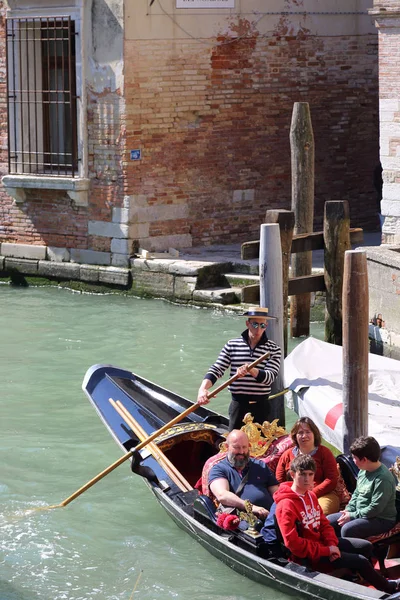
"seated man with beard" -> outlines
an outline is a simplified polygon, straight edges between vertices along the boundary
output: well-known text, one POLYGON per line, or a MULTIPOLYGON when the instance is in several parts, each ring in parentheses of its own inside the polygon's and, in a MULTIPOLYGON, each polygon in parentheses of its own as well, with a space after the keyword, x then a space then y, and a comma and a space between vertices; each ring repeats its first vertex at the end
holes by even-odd
POLYGON ((252 511, 259 519, 263 520, 268 516, 269 510, 273 502, 273 494, 278 488, 278 483, 274 475, 264 462, 250 457, 248 436, 241 430, 232 430, 226 439, 228 448, 226 457, 211 468, 209 476, 209 488, 219 502, 225 507, 233 507, 245 512, 245 499, 253 504, 252 511))

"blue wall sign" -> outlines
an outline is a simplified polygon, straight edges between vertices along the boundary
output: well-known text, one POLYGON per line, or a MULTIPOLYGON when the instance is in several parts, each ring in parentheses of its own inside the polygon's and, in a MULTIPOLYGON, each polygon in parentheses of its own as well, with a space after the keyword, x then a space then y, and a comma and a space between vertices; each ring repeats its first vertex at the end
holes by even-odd
POLYGON ((133 160, 140 160, 141 158, 141 151, 140 149, 130 150, 130 159, 133 160))

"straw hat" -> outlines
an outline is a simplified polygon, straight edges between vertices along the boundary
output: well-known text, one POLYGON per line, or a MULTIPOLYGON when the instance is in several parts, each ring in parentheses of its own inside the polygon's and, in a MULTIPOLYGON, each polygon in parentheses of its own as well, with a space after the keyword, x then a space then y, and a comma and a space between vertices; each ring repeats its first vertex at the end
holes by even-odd
POLYGON ((243 316, 252 317, 263 317, 267 319, 271 319, 272 318, 268 316, 268 308, 264 307, 250 307, 247 311, 243 313, 243 316))

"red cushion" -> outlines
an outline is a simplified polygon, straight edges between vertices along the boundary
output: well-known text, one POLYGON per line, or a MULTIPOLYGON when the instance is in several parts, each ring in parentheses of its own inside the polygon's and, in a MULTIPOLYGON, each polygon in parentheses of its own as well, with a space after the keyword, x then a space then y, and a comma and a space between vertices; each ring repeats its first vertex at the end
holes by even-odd
POLYGON ((275 473, 277 465, 279 461, 281 455, 288 449, 294 446, 291 436, 288 433, 287 435, 280 437, 272 442, 264 456, 259 458, 266 463, 273 473, 275 473))
POLYGON ((208 482, 209 480, 209 474, 212 467, 219 462, 226 456, 226 452, 222 452, 210 457, 205 463, 203 467, 201 480, 202 482, 202 488, 201 493, 213 499, 214 498, 209 488, 208 482))
POLYGON ((400 534, 400 522, 397 522, 395 526, 388 531, 388 532, 367 538, 371 543, 374 543, 386 540, 387 539, 394 535, 400 534))

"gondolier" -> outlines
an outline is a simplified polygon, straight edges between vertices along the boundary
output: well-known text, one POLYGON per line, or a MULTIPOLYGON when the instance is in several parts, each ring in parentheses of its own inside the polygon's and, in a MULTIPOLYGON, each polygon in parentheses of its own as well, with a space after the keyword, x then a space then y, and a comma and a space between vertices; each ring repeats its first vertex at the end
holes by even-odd
POLYGON ((238 429, 242 426, 245 414, 249 412, 253 415, 255 422, 262 423, 266 420, 270 421, 277 417, 271 414, 271 407, 268 401, 271 390, 271 386, 279 373, 281 358, 281 350, 276 343, 268 339, 266 332, 268 320, 268 308, 258 307, 252 307, 242 315, 247 317, 246 324, 247 329, 239 337, 228 341, 222 349, 216 361, 208 370, 199 388, 197 401, 200 405, 209 403, 208 391, 230 366, 230 377, 238 373, 239 377, 229 386, 232 398, 229 408, 229 430, 238 429), (268 352, 269 356, 255 367, 249 370, 249 363, 268 352))

